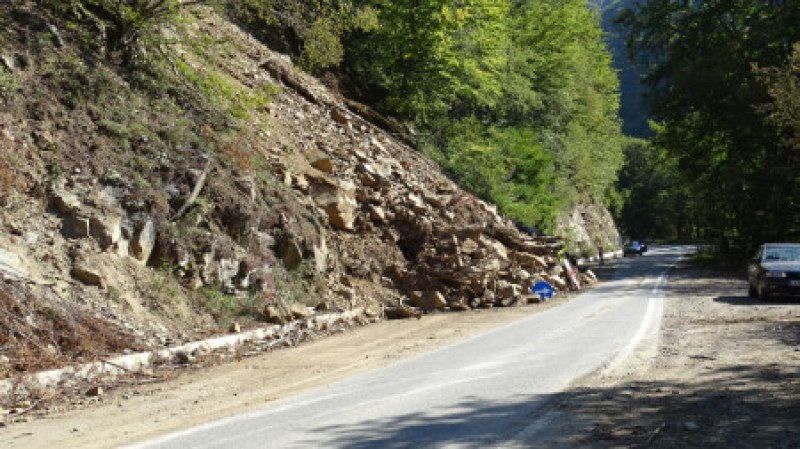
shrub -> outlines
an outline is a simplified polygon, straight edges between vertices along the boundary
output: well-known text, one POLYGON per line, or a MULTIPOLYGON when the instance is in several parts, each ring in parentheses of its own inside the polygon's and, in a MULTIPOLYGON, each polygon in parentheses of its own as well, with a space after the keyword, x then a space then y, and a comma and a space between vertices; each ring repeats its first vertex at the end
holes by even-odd
POLYGON ((123 64, 129 66, 134 64, 143 50, 143 45, 148 39, 160 40, 157 36, 160 27, 175 22, 180 9, 196 4, 207 3, 207 0, 182 1, 174 0, 38 0, 45 7, 74 24, 82 25, 84 30, 83 39, 84 43, 97 46, 99 50, 104 49, 110 54, 119 54, 123 64))

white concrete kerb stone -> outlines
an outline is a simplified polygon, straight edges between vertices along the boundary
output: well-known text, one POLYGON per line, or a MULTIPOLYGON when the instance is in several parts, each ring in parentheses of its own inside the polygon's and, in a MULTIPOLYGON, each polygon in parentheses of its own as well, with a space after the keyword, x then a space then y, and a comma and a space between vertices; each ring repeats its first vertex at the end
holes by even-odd
MULTIPOLYGON (((178 353, 191 353, 196 350, 211 351, 222 348, 234 349, 248 342, 265 340, 300 328, 301 322, 296 321, 283 325, 272 325, 235 334, 221 336, 188 343, 179 346, 152 351, 110 357, 106 359, 84 364, 39 372, 16 378, 0 379, 0 398, 13 394, 17 385, 21 385, 27 388, 51 388, 70 380, 78 379, 90 381, 103 377, 110 378, 128 373, 138 373, 151 366, 158 360, 170 360, 178 353)), ((333 313, 314 316, 308 319, 309 324, 318 327, 342 321, 349 322, 366 312, 360 308, 340 313, 333 313)))

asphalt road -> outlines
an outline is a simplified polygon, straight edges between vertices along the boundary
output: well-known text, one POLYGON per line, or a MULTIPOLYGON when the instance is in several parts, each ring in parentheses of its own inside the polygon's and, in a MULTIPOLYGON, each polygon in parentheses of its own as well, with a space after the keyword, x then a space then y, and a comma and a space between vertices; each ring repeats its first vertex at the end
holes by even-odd
POLYGON ((456 344, 271 405, 260 410, 187 430, 135 446, 139 448, 378 448, 425 447, 448 448, 510 447, 536 444, 537 432, 547 426, 543 412, 546 405, 577 378, 598 369, 620 363, 639 341, 658 330, 662 308, 663 286, 670 268, 688 249, 678 247, 656 247, 644 256, 620 260, 613 279, 560 305, 510 325, 456 344))

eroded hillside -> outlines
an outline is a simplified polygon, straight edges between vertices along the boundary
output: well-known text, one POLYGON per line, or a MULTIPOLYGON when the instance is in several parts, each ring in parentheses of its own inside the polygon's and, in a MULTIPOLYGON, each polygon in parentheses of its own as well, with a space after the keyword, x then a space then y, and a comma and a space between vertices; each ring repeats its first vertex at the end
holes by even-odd
MULTIPOLYGON (((7 25, 0 35, 0 188, 3 192, 0 218, 0 313, 3 378, 114 353, 157 349, 208 335, 266 324, 313 323, 312 316, 350 311, 351 324, 396 317, 421 317, 424 313, 523 304, 538 300, 528 292, 537 280, 547 280, 563 291, 566 287, 556 252, 562 247, 558 239, 524 235, 492 207, 452 183, 431 160, 349 109, 341 98, 211 10, 194 8, 181 29, 167 30, 176 40, 164 48, 163 66, 137 72, 81 54, 67 26, 33 7, 0 2, 0 13, 7 25)), ((329 323, 313 330, 331 331, 329 323)))

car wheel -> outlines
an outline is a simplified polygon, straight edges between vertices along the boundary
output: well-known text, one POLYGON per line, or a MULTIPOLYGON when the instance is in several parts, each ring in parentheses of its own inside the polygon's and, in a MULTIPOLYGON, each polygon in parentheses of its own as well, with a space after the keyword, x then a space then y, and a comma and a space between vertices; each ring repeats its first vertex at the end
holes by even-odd
POLYGON ((757 291, 755 287, 751 284, 748 284, 748 296, 751 297, 756 297, 757 295, 757 291))

